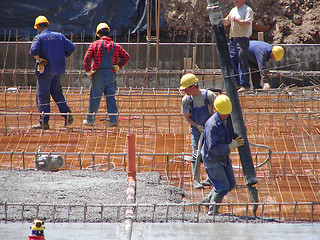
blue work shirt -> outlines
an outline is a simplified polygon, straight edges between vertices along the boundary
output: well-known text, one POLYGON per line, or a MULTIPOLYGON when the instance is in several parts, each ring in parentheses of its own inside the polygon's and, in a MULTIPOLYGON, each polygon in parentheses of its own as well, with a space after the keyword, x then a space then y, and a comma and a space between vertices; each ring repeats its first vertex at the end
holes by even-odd
POLYGON ((218 162, 222 164, 226 164, 229 159, 230 151, 229 145, 234 137, 234 131, 230 114, 226 120, 226 127, 223 122, 220 118, 217 112, 211 116, 208 120, 205 125, 203 147, 202 145, 201 153, 204 164, 206 168, 210 168, 218 162))
POLYGON ((266 65, 270 58, 272 51, 272 45, 262 41, 252 41, 254 40, 250 41, 248 56, 249 63, 250 62, 257 62, 261 75, 262 78, 265 78, 267 76, 267 72, 266 69, 267 69, 266 65))
POLYGON ((44 74, 60 75, 65 73, 65 57, 70 56, 75 49, 75 45, 62 34, 61 33, 53 32, 47 29, 45 29, 39 34, 35 36, 32 42, 30 49, 30 53, 33 57, 39 55, 39 57, 48 60, 48 64, 45 67, 44 74))

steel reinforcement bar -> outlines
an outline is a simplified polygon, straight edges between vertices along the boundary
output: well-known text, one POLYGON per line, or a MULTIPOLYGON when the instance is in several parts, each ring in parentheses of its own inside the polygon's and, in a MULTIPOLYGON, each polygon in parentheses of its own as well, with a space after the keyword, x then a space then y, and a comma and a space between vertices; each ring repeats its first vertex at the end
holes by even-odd
MULTIPOLYGON (((15 151, 4 151, 0 153, 1 160, 0 163, 0 169, 15 169, 26 170, 31 169, 26 167, 27 163, 33 162, 38 156, 43 155, 47 156, 54 155, 59 155, 65 158, 63 168, 66 170, 76 169, 83 170, 96 170, 103 171, 116 170, 127 171, 127 152, 113 153, 107 153, 55 152, 27 152, 23 151, 19 152, 15 151), (75 159, 76 165, 71 165, 67 163, 72 161, 70 158, 75 159), (7 164, 3 164, 4 160, 7 164), (99 157, 100 157, 100 161, 98 162, 99 157)), ((319 182, 320 168, 319 159, 320 155, 320 151, 300 151, 298 152, 272 152, 272 159, 267 166, 261 163, 265 163, 264 159, 271 154, 268 152, 252 152, 254 159, 254 164, 257 169, 265 167, 269 168, 269 175, 274 176, 312 176, 319 182), (298 162, 297 169, 292 169, 291 159, 294 159, 298 162)), ((191 153, 146 153, 136 152, 137 172, 145 172, 144 169, 149 169, 146 171, 165 170, 166 174, 170 176, 170 170, 169 165, 171 164, 191 161, 189 158, 191 157, 191 153), (142 167, 143 158, 152 158, 151 165, 143 165, 142 167)), ((238 153, 232 151, 231 155, 235 158, 238 158, 238 153)), ((234 169, 240 169, 239 168, 234 162, 234 169)))
MULTIPOLYGON (((286 112, 281 111, 277 112, 265 112, 243 113, 248 131, 253 131, 258 134, 265 128, 271 133, 273 129, 277 132, 294 132, 319 133, 318 124, 320 117, 320 111, 299 111, 286 112)), ((114 114, 120 119, 120 124, 118 128, 121 132, 150 133, 187 133, 188 129, 183 114, 179 113, 133 113, 122 113, 114 114)), ((0 117, 4 120, 0 126, 0 134, 3 130, 5 134, 18 132, 20 134, 26 134, 30 131, 35 132, 31 127, 38 122, 38 117, 44 113, 22 112, 9 112, 5 111, 0 113, 0 117)), ((92 114, 84 113, 72 113, 73 116, 80 119, 78 125, 73 124, 71 128, 80 128, 81 133, 85 130, 91 129, 92 133, 101 132, 106 133, 111 129, 107 125, 105 120, 112 114, 104 113, 96 113, 92 114), (100 122, 96 121, 93 126, 87 127, 81 123, 87 115, 92 115, 96 118, 100 118, 100 122)), ((69 115, 65 113, 46 113, 51 116, 51 126, 57 130, 61 128, 57 122, 59 116, 69 115)), ((68 133, 69 128, 62 127, 68 133)))
POLYGON ((197 223, 202 222, 252 222, 257 223, 274 222, 283 223, 308 222, 312 223, 320 221, 319 215, 320 207, 320 202, 287 202, 265 203, 224 203, 216 204, 227 210, 222 214, 214 215, 210 216, 206 214, 207 208, 210 204, 198 202, 196 203, 182 203, 146 204, 141 203, 137 204, 59 204, 33 203, 18 203, 0 202, 0 221, 6 222, 17 221, 32 221, 39 218, 49 222, 121 222, 125 221, 126 209, 131 208, 135 208, 135 222, 193 222, 197 223), (303 211, 306 206, 310 210, 308 219, 297 217, 299 208, 303 211), (257 205, 259 209, 257 213, 258 217, 254 217, 249 210, 253 205, 257 205), (285 207, 293 208, 291 215, 284 217, 283 212, 285 207), (235 209, 243 209, 244 214, 240 214, 235 213, 235 209))

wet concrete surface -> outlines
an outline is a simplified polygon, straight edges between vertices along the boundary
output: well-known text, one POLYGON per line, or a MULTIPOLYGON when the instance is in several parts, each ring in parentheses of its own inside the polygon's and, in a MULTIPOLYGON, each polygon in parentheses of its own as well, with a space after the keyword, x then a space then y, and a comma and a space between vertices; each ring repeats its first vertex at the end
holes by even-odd
MULTIPOLYGON (((263 240, 267 239, 278 240, 318 240, 320 235, 320 224, 316 223, 312 224, 308 223, 285 224, 271 223, 260 224, 242 223, 163 223, 134 223, 133 228, 132 239, 137 240, 147 239, 148 240, 165 240, 169 239, 182 240, 206 240, 212 239, 227 240, 231 239, 246 240, 263 240)), ((124 239, 124 223, 46 223, 44 233, 46 240, 66 240, 117 239, 124 239)), ((2 240, 26 240, 31 233, 30 227, 32 223, 0 223, 0 235, 2 240)))

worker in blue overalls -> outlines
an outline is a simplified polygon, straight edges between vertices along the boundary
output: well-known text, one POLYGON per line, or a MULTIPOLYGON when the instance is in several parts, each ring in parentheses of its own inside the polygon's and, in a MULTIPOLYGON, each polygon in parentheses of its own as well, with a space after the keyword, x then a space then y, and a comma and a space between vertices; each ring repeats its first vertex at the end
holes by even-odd
POLYGON ((48 29, 49 25, 49 22, 45 16, 38 16, 35 21, 34 28, 38 30, 39 34, 34 37, 30 50, 30 54, 37 60, 35 73, 37 78, 37 104, 39 113, 44 113, 44 115, 40 115, 38 124, 32 126, 32 128, 45 130, 49 129, 49 115, 45 115, 50 112, 50 95, 58 106, 60 113, 70 113, 62 115, 65 119, 65 126, 68 126, 74 122, 73 117, 64 97, 60 80, 60 75, 65 74, 65 58, 71 55, 75 49, 75 45, 62 34, 61 33, 53 32, 48 29))
MULTIPOLYGON (((200 89, 198 85, 198 78, 193 74, 189 73, 182 76, 180 83, 181 85, 179 89, 184 91, 186 94, 182 99, 181 112, 183 113, 186 120, 191 126, 190 128, 192 147, 193 150, 192 155, 192 167, 194 173, 195 162, 198 151, 198 144, 201 133, 204 131, 204 125, 213 113, 213 103, 216 96, 213 92, 205 89, 200 89)), ((203 186, 209 186, 212 184, 208 178, 200 183, 197 179, 194 179, 194 188, 203 188, 203 186)))
POLYGON ((248 61, 251 72, 251 78, 254 89, 268 89, 271 87, 271 83, 269 74, 269 70, 267 68, 267 61, 272 60, 281 61, 284 55, 284 49, 280 46, 272 45, 263 41, 256 41, 252 40, 250 43, 248 55, 248 61), (260 84, 262 79, 263 84, 263 88, 260 84))
POLYGON ((204 142, 202 146, 201 153, 205 168, 214 187, 206 198, 201 201, 204 202, 209 202, 213 205, 209 205, 209 215, 218 214, 219 206, 221 205, 215 205, 221 203, 225 195, 236 187, 236 183, 233 169, 230 157, 230 151, 244 145, 244 139, 240 136, 236 135, 234 132, 232 121, 230 114, 232 110, 232 105, 229 97, 224 94, 219 94, 214 101, 214 107, 216 111, 206 122, 204 132, 204 142))
POLYGON ((95 113, 98 111, 102 94, 105 95, 107 103, 107 109, 109 116, 109 122, 107 122, 107 126, 113 127, 118 125, 118 120, 117 116, 118 110, 117 104, 115 99, 116 85, 116 74, 129 60, 130 56, 120 45, 116 43, 109 37, 110 29, 106 23, 101 23, 97 26, 96 33, 99 39, 93 42, 92 42, 85 55, 84 60, 84 67, 87 75, 91 80, 92 82, 90 90, 90 98, 87 113, 89 113, 83 123, 84 125, 93 126, 95 121, 94 115, 91 113, 95 113), (92 59, 93 62, 91 66, 92 59))

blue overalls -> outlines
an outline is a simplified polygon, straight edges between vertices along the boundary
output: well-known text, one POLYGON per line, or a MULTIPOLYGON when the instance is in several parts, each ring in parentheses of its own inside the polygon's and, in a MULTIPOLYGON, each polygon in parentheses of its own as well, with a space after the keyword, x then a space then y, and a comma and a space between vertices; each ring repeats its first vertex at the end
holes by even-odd
POLYGON ((230 152, 229 145, 234 137, 234 131, 232 123, 231 116, 228 116, 225 126, 223 122, 220 118, 217 112, 207 121, 205 128, 204 137, 204 141, 202 146, 201 153, 205 168, 207 172, 209 178, 211 182, 214 186, 214 192, 220 196, 224 196, 233 189, 235 188, 236 184, 234 173, 230 157, 230 152))
MULTIPOLYGON (((70 56, 75 49, 75 45, 69 40, 65 38, 62 34, 51 31, 47 29, 41 32, 43 33, 37 35, 33 40, 32 44, 30 48, 30 54, 33 56, 39 55, 42 58, 46 59, 49 63, 45 67, 44 73, 41 73, 36 70, 35 72, 37 79, 37 93, 36 97, 37 105, 39 113, 50 113, 50 94, 58 107, 61 114, 62 113, 71 113, 70 109, 67 104, 65 98, 63 94, 62 87, 60 81, 60 75, 65 74, 65 57, 70 56)), ((48 123, 50 116, 45 114, 39 116, 39 122, 48 123)), ((38 63, 37 62, 36 68, 37 70, 38 63)), ((64 115, 63 117, 65 118, 68 116, 64 115)))
MULTIPOLYGON (((190 114, 191 112, 191 117, 193 121, 194 121, 198 124, 203 126, 210 117, 212 115, 210 115, 208 106, 209 104, 207 96, 207 90, 206 92, 205 105, 204 105, 200 107, 194 107, 193 100, 191 96, 190 95, 189 110, 190 114)), ((191 134, 192 148, 193 148, 192 157, 193 157, 192 161, 195 161, 197 154, 198 148, 198 144, 201 133, 200 132, 196 127, 192 126, 191 126, 190 130, 191 134)))
MULTIPOLYGON (((95 113, 98 111, 101 99, 102 93, 106 96, 107 110, 109 114, 118 113, 118 109, 117 104, 115 99, 116 85, 116 75, 113 70, 113 63, 114 43, 109 53, 105 48, 104 44, 102 40, 100 40, 103 46, 103 57, 98 70, 94 74, 92 80, 92 85, 90 91, 90 97, 89 104, 87 112, 90 113, 95 113)), ((112 122, 117 122, 117 115, 109 115, 109 121, 112 122)), ((95 121, 94 117, 91 115, 87 115, 87 120, 90 124, 95 121)))

